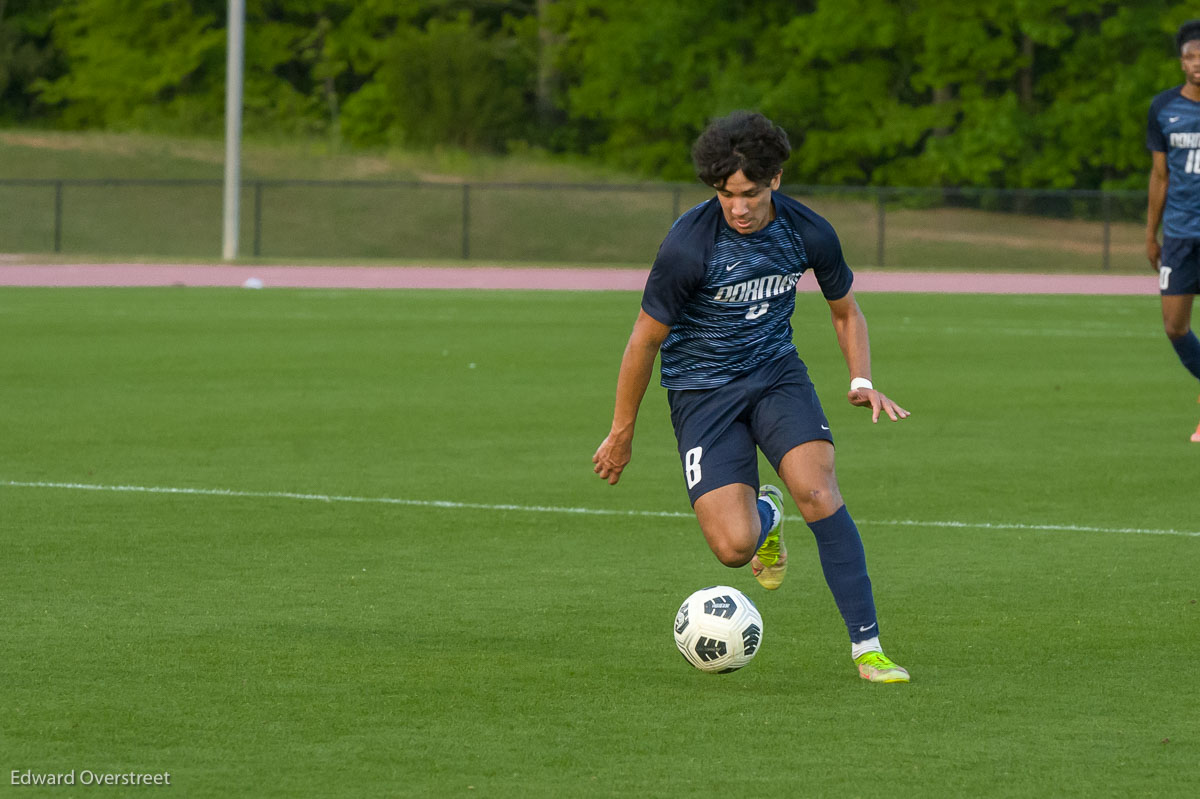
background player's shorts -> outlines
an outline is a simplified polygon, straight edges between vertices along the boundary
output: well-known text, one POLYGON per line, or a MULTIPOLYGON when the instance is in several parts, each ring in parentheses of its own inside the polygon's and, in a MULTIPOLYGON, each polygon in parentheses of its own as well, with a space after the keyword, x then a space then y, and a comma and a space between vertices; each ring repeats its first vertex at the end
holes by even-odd
POLYGON ((692 504, 705 493, 729 484, 743 483, 759 488, 757 446, 776 470, 785 454, 796 446, 812 440, 833 440, 816 392, 803 363, 793 352, 756 368, 717 388, 694 390, 668 390, 668 400, 689 496, 692 504))
POLYGON ((1184 295, 1200 293, 1200 238, 1175 238, 1164 235, 1161 255, 1159 275, 1160 293, 1164 295, 1184 295))

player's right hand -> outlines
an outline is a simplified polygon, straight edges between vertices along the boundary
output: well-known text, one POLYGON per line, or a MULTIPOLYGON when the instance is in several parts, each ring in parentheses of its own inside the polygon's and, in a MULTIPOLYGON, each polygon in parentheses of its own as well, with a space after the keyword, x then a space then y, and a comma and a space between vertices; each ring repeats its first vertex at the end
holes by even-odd
POLYGON ((1151 239, 1146 241, 1146 252, 1151 268, 1157 272, 1161 265, 1161 246, 1156 239, 1151 239))
POLYGON ((611 485, 616 485, 625 467, 631 459, 632 453, 632 447, 631 442, 616 438, 610 433, 602 443, 593 456, 594 472, 611 485))

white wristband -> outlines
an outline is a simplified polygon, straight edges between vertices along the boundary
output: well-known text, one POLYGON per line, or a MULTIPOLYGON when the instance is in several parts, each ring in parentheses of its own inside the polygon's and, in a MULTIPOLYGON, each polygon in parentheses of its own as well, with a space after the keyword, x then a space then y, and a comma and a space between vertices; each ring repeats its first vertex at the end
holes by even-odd
POLYGON ((856 377, 851 380, 850 385, 850 390, 853 391, 861 388, 870 390, 874 388, 871 380, 861 377, 856 377))

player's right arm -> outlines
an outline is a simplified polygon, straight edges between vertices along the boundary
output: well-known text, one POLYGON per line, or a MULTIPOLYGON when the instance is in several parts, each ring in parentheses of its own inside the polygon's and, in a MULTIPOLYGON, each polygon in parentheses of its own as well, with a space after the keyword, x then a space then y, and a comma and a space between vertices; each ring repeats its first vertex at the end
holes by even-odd
POLYGON ((632 441, 638 411, 653 372, 653 365, 660 347, 670 330, 668 326, 656 320, 641 309, 623 355, 618 376, 613 422, 609 433, 593 456, 594 472, 611 485, 615 485, 632 456, 632 441))
POLYGON ((1158 271, 1161 255, 1161 246, 1158 241, 1158 230, 1162 220, 1169 180, 1166 152, 1152 151, 1153 160, 1149 180, 1146 234, 1146 253, 1152 269, 1158 271))

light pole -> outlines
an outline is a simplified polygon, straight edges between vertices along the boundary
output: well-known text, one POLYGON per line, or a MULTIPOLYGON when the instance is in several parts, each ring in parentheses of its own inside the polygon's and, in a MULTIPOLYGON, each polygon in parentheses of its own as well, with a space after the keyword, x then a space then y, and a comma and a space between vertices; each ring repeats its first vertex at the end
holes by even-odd
POLYGON ((241 127, 244 48, 244 29, 245 5, 244 0, 228 0, 226 101, 225 116, 226 126, 224 191, 223 259, 227 261, 235 259, 238 253, 240 176, 240 135, 241 127))

